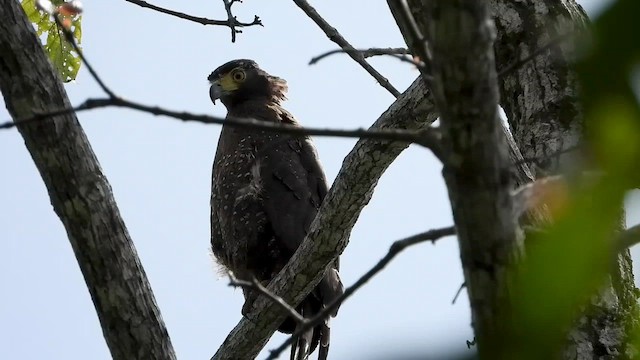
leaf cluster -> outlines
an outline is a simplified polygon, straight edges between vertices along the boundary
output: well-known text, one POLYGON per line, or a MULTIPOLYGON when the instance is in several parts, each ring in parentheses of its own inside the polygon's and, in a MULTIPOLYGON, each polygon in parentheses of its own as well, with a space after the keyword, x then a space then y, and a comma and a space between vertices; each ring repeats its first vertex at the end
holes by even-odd
MULTIPOLYGON (((30 21, 32 22, 50 60, 64 82, 74 81, 81 66, 81 60, 71 44, 66 39, 62 30, 50 14, 38 8, 37 4, 37 0, 22 0, 21 4, 30 21)), ((72 33, 77 44, 80 44, 82 35, 81 18, 80 14, 69 18, 69 30, 72 33)), ((53 0, 52 4, 57 7, 65 3, 63 0, 53 0)))

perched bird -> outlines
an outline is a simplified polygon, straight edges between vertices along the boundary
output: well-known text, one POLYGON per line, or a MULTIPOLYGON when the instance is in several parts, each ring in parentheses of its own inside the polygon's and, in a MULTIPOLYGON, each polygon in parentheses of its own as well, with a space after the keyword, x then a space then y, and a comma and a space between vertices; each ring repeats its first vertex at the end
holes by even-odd
MULTIPOLYGON (((254 277, 265 285, 282 269, 304 239, 328 190, 325 176, 318 159, 316 151, 310 139, 255 129, 223 126, 213 166, 211 205, 211 237, 212 251, 218 261, 239 279, 250 280, 254 277)), ((227 118, 249 118, 261 121, 299 126, 295 118, 281 106, 287 90, 286 80, 265 73, 253 60, 240 59, 231 61, 219 67, 209 75, 210 97, 214 104, 219 99, 227 109, 227 118)), ((311 318, 344 292, 338 273, 338 260, 327 270, 322 280, 297 308, 298 312, 306 318, 311 318)), ((318 359, 327 359, 330 335, 328 320, 298 337, 292 347, 291 359, 306 359, 319 346, 318 359)), ((242 310, 243 315, 247 315, 259 294, 249 289, 243 289, 245 300, 242 310)), ((297 325, 293 318, 288 318, 278 327, 280 332, 293 333, 297 325)))

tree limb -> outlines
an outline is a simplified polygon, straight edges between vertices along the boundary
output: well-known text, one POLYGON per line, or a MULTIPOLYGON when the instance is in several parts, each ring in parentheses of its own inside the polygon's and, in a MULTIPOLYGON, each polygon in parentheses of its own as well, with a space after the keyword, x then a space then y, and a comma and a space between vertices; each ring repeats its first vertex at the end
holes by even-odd
POLYGON ((631 247, 640 243, 640 225, 636 225, 623 231, 619 234, 618 241, 618 246, 621 251, 625 250, 631 247))
MULTIPOLYGON (((117 360, 144 359, 175 359, 175 354, 149 284, 132 242, 117 207, 108 183, 82 129, 73 113, 55 116, 52 121, 18 125, 19 130, 48 190, 54 210, 64 225, 93 301, 112 357, 117 360)), ((42 48, 39 40, 18 2, 13 0, 0 0, 0 76, 0 86, 8 111, 14 119, 27 118, 35 113, 70 107, 69 102, 62 84, 42 48)))
POLYGON ((394 242, 385 256, 378 261, 376 265, 359 278, 354 284, 347 288, 341 296, 336 299, 313 318, 308 320, 299 328, 284 342, 277 349, 271 350, 267 360, 272 360, 277 359, 280 354, 290 346, 296 337, 302 334, 306 331, 321 323, 333 313, 345 300, 351 296, 371 279, 386 267, 397 255, 408 247, 428 241, 434 242, 444 237, 455 235, 456 231, 454 227, 450 226, 445 228, 435 229, 411 236, 394 242))
MULTIPOLYGON (((236 27, 246 27, 258 25, 264 26, 258 16, 255 16, 253 21, 249 23, 240 22, 233 16, 229 14, 229 18, 226 20, 216 20, 194 16, 168 9, 148 3, 147 1, 137 0, 124 0, 126 1, 144 8, 146 8, 165 14, 186 20, 204 25, 226 26, 232 29, 233 32, 232 40, 235 40, 235 34, 237 31, 233 30, 236 27)), ((225 7, 226 9, 226 2, 225 7)))
POLYGON ((42 112, 38 112, 22 119, 0 123, 0 130, 13 128, 23 125, 47 121, 58 115, 73 114, 94 109, 109 107, 121 107, 144 112, 158 116, 160 115, 187 122, 197 122, 205 124, 213 124, 244 128, 257 129, 301 136, 316 135, 349 138, 376 139, 382 141, 392 141, 410 144, 414 143, 430 149, 440 160, 443 155, 440 143, 440 135, 437 129, 432 127, 415 130, 385 128, 387 129, 356 129, 350 130, 340 129, 303 127, 280 123, 267 122, 254 119, 227 117, 225 118, 170 110, 156 106, 150 106, 117 97, 88 99, 76 107, 70 107, 42 112))
POLYGON ((230 279, 229 285, 235 287, 240 287, 254 290, 270 299, 273 302, 277 304, 286 311, 288 316, 293 318, 297 323, 305 323, 306 319, 293 307, 287 303, 280 297, 272 293, 266 288, 254 277, 253 277, 251 281, 241 280, 237 279, 233 273, 229 272, 228 275, 230 279))
MULTIPOLYGON (((410 55, 407 49, 403 48, 370 48, 368 49, 356 49, 355 51, 361 54, 365 59, 369 57, 386 55, 388 56, 392 56, 403 62, 407 62, 417 67, 423 66, 422 62, 418 62, 411 58, 404 55, 410 55)), ((332 55, 337 54, 346 54, 351 50, 341 49, 334 49, 320 54, 314 57, 309 61, 309 65, 313 65, 326 58, 332 55)))
POLYGON ((400 96, 400 92, 391 85, 388 79, 383 76, 366 61, 363 55, 356 50, 343 36, 322 17, 318 13, 306 0, 293 0, 300 9, 319 26, 329 39, 345 50, 350 57, 364 68, 379 84, 390 92, 396 98, 400 96))

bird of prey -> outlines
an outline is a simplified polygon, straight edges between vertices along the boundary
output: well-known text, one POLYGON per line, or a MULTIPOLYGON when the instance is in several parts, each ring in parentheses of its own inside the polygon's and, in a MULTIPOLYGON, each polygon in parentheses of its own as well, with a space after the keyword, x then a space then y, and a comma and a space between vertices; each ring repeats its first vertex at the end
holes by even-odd
MULTIPOLYGON (((213 253, 219 262, 239 279, 246 280, 256 279, 266 285, 285 265, 304 239, 327 191, 327 183, 313 144, 309 138, 241 127, 233 127, 225 125, 222 129, 213 166, 211 205, 211 241, 213 253)), ((281 106, 287 90, 286 81, 264 71, 252 60, 240 59, 231 61, 219 67, 209 75, 210 97, 214 104, 219 98, 227 110, 227 118, 255 119, 266 122, 299 126, 295 118, 281 106)), ((297 308, 298 312, 306 318, 311 318, 344 292, 336 261, 327 270, 322 280, 297 308)), ((329 345, 329 320, 299 336, 292 346, 291 359, 306 359, 319 345, 318 359, 327 359, 329 345)), ((245 300, 242 310, 242 315, 247 315, 258 295, 255 291, 243 288, 245 300)), ((294 333, 297 325, 293 318, 287 318, 279 327, 279 332, 294 333)))

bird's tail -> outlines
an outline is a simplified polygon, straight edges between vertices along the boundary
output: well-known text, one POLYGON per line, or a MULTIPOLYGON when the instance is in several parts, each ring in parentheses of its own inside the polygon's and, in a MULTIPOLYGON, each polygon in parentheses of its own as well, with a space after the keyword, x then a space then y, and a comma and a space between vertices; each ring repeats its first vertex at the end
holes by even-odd
MULTIPOLYGON (((338 309, 336 307, 323 322, 299 335, 292 343, 291 354, 290 360, 307 360, 310 354, 318 348, 318 360, 327 360, 330 342, 330 317, 336 317, 338 309)), ((302 316, 307 319, 312 319, 326 306, 330 304, 343 293, 343 287, 336 269, 329 269, 325 276, 311 294, 301 303, 297 309, 302 316)), ((302 324, 298 324, 296 329, 302 324)))
MULTIPOLYGON (((318 347, 318 360, 327 360, 330 341, 330 332, 329 319, 327 318, 320 324, 306 331, 298 336, 292 343, 290 360, 307 360, 310 354, 314 352, 318 347)), ((308 319, 313 317, 320 311, 311 299, 306 299, 298 310, 302 316, 308 319)))

